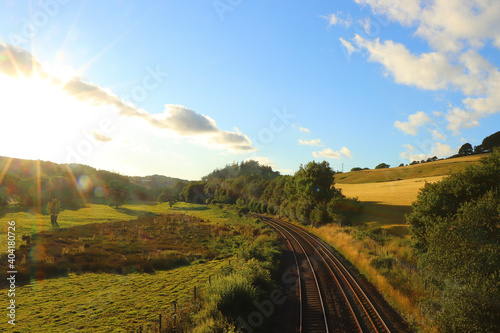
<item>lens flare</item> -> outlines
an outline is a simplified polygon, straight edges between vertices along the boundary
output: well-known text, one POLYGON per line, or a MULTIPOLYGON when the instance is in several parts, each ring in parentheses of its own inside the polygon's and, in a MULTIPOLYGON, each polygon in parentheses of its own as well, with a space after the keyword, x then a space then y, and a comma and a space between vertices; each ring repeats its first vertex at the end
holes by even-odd
POLYGON ((89 177, 85 175, 83 175, 79 177, 78 182, 78 187, 82 190, 88 190, 91 185, 91 181, 89 177))
POLYGON ((98 187, 96 189, 95 187, 94 194, 97 197, 103 197, 104 193, 104 190, 102 188, 98 187))

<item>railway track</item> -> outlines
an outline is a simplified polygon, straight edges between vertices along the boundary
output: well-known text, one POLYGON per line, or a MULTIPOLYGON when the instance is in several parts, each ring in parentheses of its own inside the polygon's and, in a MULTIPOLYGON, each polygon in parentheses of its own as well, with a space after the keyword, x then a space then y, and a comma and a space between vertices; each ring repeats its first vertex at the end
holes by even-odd
POLYGON ((388 323, 388 318, 379 312, 380 302, 374 302, 354 276, 326 245, 303 229, 296 225, 263 215, 254 214, 275 229, 285 240, 293 254, 297 271, 297 297, 299 305, 297 332, 391 332, 410 331, 406 324, 401 324, 400 318, 388 323))

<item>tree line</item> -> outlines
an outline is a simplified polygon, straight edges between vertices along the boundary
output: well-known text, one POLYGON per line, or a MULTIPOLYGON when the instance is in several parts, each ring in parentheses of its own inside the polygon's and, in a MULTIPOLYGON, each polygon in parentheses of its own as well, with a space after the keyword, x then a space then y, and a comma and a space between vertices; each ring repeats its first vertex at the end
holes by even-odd
POLYGON ((362 206, 357 198, 348 198, 342 194, 341 190, 334 187, 334 172, 328 162, 310 162, 304 166, 302 164, 299 169, 293 176, 281 175, 268 166, 261 165, 256 161, 251 160, 228 165, 222 169, 215 170, 197 182, 183 183, 179 182, 175 186, 166 188, 158 198, 159 202, 169 202, 173 204, 177 201, 182 201, 201 204, 226 204, 235 205, 242 214, 249 212, 264 213, 286 217, 306 225, 336 222, 342 225, 349 224, 352 216, 361 212, 362 206))
POLYGON ((0 209, 4 209, 10 205, 14 205, 22 210, 36 212, 40 207, 43 214, 58 215, 52 213, 66 209, 72 209, 81 207, 87 203, 102 203, 117 207, 121 206, 128 200, 155 201, 166 183, 172 183, 174 179, 162 176, 136 177, 129 177, 105 170, 98 170, 88 166, 76 164, 59 164, 50 162, 15 159, 0 157, 0 170, 6 170, 4 177, 0 181, 0 209))

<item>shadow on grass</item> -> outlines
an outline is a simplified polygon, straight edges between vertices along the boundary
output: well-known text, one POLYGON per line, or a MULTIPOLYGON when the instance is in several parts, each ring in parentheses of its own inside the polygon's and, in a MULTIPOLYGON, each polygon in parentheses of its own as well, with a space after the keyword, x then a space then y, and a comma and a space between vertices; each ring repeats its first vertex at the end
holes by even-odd
POLYGON ((399 236, 404 236, 408 234, 408 228, 406 225, 406 219, 405 215, 411 213, 412 209, 411 206, 393 205, 384 204, 374 201, 366 201, 362 203, 364 209, 362 214, 356 218, 357 223, 368 224, 382 227, 390 233, 399 236))
POLYGON ((12 204, 7 207, 0 210, 0 218, 6 217, 5 216, 6 214, 13 213, 17 213, 21 212, 30 213, 34 215, 35 213, 33 209, 33 211, 28 208, 21 207, 17 205, 12 205, 12 204))
POLYGON ((199 206, 181 207, 172 207, 172 210, 181 211, 204 211, 209 209, 209 207, 204 205, 203 206, 199 206))
POLYGON ((148 216, 155 216, 156 214, 152 212, 144 210, 135 210, 123 207, 117 207, 119 208, 114 208, 116 211, 130 216, 135 216, 139 217, 148 216))

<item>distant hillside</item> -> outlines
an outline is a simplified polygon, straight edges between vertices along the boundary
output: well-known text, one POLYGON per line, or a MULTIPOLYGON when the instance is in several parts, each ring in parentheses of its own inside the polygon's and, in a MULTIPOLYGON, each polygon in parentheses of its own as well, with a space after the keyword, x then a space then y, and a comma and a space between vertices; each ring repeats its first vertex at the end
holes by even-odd
POLYGON ((89 166, 78 164, 60 164, 46 161, 19 159, 0 156, 0 197, 6 197, 25 206, 32 207, 40 197, 43 205, 52 197, 59 198, 66 207, 79 206, 82 199, 89 202, 102 202, 105 185, 115 180, 125 184, 129 192, 129 200, 155 201, 164 188, 175 185, 180 179, 157 175, 142 177, 135 177, 127 176, 105 170, 99 170, 89 166))
POLYGON ((153 175, 149 176, 141 177, 136 176, 132 177, 128 177, 131 183, 151 189, 159 188, 163 189, 167 187, 173 187, 176 183, 180 181, 187 183, 189 181, 181 179, 169 177, 161 175, 153 175))
POLYGON ((474 155, 423 163, 401 167, 390 168, 369 170, 363 170, 345 173, 339 173, 335 175, 335 182, 341 184, 354 184, 371 183, 392 181, 408 179, 443 176, 464 170, 468 165, 477 164, 480 158, 489 154, 480 154, 474 155))

